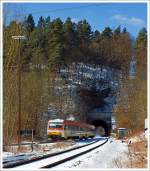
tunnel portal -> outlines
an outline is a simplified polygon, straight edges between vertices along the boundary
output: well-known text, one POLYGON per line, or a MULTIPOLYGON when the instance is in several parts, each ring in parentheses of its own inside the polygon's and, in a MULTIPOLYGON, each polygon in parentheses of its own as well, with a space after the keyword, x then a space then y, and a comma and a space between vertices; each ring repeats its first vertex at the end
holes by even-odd
POLYGON ((93 124, 96 128, 95 133, 97 134, 95 135, 105 136, 109 136, 110 134, 110 125, 106 124, 108 123, 102 120, 95 120, 92 122, 92 126, 93 124))
POLYGON ((99 110, 93 110, 88 113, 87 114, 87 122, 90 124, 94 125, 96 128, 97 130, 99 126, 100 127, 104 129, 105 135, 106 136, 110 136, 111 130, 111 122, 112 112, 103 112, 98 109, 99 110))

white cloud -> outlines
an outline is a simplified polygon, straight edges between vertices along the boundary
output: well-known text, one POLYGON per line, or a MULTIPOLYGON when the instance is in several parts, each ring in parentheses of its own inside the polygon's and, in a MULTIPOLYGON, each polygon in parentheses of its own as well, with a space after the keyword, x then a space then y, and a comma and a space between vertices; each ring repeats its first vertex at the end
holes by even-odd
POLYGON ((120 23, 123 24, 128 24, 138 26, 143 26, 145 23, 142 19, 134 17, 131 17, 131 18, 118 14, 115 15, 110 18, 114 20, 115 20, 120 23))

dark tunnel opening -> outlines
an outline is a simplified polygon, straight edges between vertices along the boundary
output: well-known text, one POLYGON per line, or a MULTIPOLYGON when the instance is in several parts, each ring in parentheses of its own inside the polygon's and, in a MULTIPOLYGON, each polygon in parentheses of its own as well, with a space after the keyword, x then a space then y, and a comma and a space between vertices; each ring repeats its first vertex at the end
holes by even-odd
POLYGON ((96 127, 95 132, 97 135, 102 136, 109 136, 110 134, 110 127, 105 121, 101 120, 94 120, 92 124, 96 127))

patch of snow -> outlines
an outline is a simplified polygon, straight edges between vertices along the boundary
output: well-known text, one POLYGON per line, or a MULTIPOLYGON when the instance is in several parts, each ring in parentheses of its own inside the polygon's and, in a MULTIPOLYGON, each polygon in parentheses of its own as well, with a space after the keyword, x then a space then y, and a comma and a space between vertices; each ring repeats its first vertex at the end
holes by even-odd
MULTIPOLYGON (((77 142, 72 141, 60 142, 49 143, 37 144, 39 143, 34 144, 34 149, 32 153, 31 150, 31 145, 24 145, 20 146, 23 148, 24 147, 26 148, 26 152, 17 154, 18 153, 3 152, 3 162, 6 163, 13 163, 18 162, 22 160, 27 160, 35 157, 42 156, 44 155, 53 153, 58 152, 69 149, 76 147, 81 146, 90 142, 96 141, 92 139, 88 142, 89 141, 75 141, 77 142)), ((15 152, 16 150, 17 152, 17 146, 14 146, 10 148, 13 148, 15 152)))
POLYGON ((94 138, 101 138, 101 137, 98 133, 97 136, 96 134, 94 138))
POLYGON ((127 158, 128 149, 127 144, 120 142, 122 141, 111 139, 109 142, 98 148, 90 152, 89 153, 75 159, 67 162, 56 167, 54 168, 58 169, 60 168, 64 169, 71 168, 75 169, 96 168, 117 168, 115 161, 119 159, 122 163, 123 162, 128 159, 127 158))
POLYGON ((13 154, 15 153, 7 152, 3 152, 3 157, 6 157, 4 158, 11 156, 15 155, 13 154))
POLYGON ((100 141, 85 147, 77 149, 76 150, 65 153, 55 156, 51 157, 52 158, 48 158, 38 161, 37 161, 27 164, 13 168, 12 169, 12 170, 29 169, 38 169, 50 164, 54 163, 55 160, 55 162, 61 160, 65 158, 67 158, 73 155, 76 155, 87 150, 88 149, 96 147, 96 146, 101 144, 106 140, 102 140, 100 141))
POLYGON ((15 154, 14 156, 13 152, 11 155, 8 155, 5 151, 3 154, 3 162, 6 163, 7 162, 16 163, 16 161, 26 160, 32 157, 33 154, 31 153, 26 153, 28 154, 22 153, 21 152, 18 156, 18 153, 17 155, 15 154))

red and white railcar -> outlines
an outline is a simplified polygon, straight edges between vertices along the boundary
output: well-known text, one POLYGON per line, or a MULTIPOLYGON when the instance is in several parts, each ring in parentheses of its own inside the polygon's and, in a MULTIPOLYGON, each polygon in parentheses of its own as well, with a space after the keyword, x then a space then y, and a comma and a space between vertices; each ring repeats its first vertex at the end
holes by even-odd
POLYGON ((84 123, 76 121, 67 120, 57 119, 53 119, 55 120, 50 120, 48 121, 47 130, 47 134, 48 138, 55 138, 57 137, 66 139, 69 138, 85 138, 94 137, 94 131, 95 127, 92 125, 91 125, 84 123))

